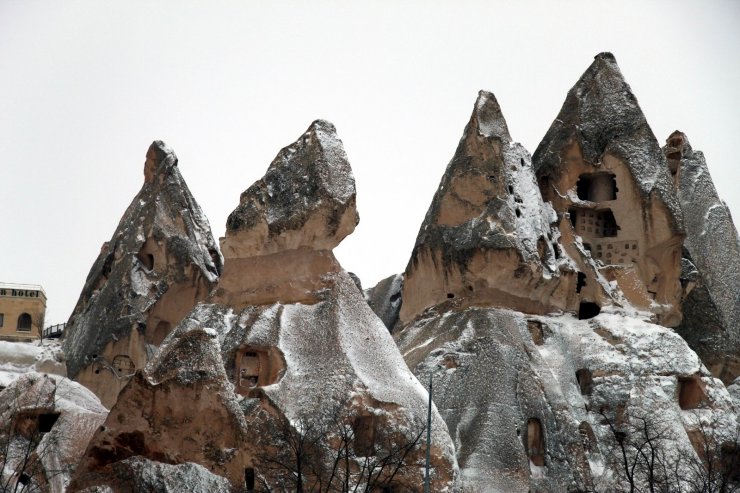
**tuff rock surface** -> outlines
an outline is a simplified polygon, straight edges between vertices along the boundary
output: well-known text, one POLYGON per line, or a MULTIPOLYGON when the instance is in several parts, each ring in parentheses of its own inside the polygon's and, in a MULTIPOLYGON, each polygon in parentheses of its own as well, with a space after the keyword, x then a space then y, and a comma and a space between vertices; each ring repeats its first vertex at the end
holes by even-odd
POLYGON ((89 440, 95 431, 105 419, 107 411, 96 396, 82 385, 56 375, 48 375, 30 371, 20 376, 0 393, 0 464, 3 468, 0 472, 0 490, 5 491, 41 491, 55 493, 64 492, 89 440))
MULTIPOLYGON (((559 116, 535 154, 534 165, 540 187, 524 188, 532 180, 524 150, 504 166, 490 158, 485 174, 473 166, 487 148, 495 158, 502 142, 513 148, 496 100, 482 91, 455 157, 448 168, 423 224, 403 280, 401 319, 393 334, 408 365, 421 381, 434 379, 434 399, 455 443, 461 488, 476 492, 553 491, 613 491, 626 485, 618 445, 628 444, 627 456, 632 458, 643 426, 660 433, 666 462, 702 463, 702 444, 709 442, 733 448, 738 416, 731 396, 677 333, 652 321, 675 325, 681 318, 680 254, 684 236, 681 211, 667 163, 611 55, 601 54, 571 91, 559 116), (447 297, 422 283, 452 287, 457 278, 482 279, 498 269, 507 273, 487 290, 472 282, 469 295, 451 288, 447 297), (460 252, 478 254, 491 250, 511 251, 521 264, 490 256, 487 262, 469 262, 460 252), (501 296, 501 291, 515 292, 515 296, 539 296, 540 304, 501 296), (420 261, 427 246, 434 245, 436 261, 420 261), (542 236, 549 250, 530 248, 542 236), (530 200, 516 200, 523 187, 530 200), (523 277, 529 289, 516 286, 523 277), (490 184, 502 183, 497 193, 490 184), (536 213, 527 217, 527 205, 536 213), (418 266, 426 263, 422 276, 418 266)), ((688 472, 680 482, 666 487, 691 489, 688 472)), ((638 487, 645 487, 648 477, 641 472, 634 477, 638 487)))
MULTIPOLYGON (((681 320, 681 287, 679 281, 681 270, 681 251, 684 234, 682 212, 663 153, 613 55, 601 52, 569 92, 560 112, 535 152, 532 160, 543 198, 551 203, 558 215, 562 236, 579 236, 579 241, 565 241, 563 245, 568 255, 580 263, 595 262, 599 272, 610 282, 615 281, 628 302, 639 310, 652 311, 661 325, 676 326, 681 320)), ((579 293, 581 301, 602 306, 610 301, 588 290, 579 293)), ((585 286, 600 284, 589 271, 583 270, 585 286)))
POLYGON ((119 392, 137 369, 143 368, 169 332, 196 303, 204 298, 215 284, 222 269, 222 257, 212 235, 208 221, 190 192, 178 169, 178 160, 173 150, 160 141, 154 141, 148 150, 144 167, 144 184, 124 214, 110 241, 105 243, 88 276, 77 304, 66 326, 64 341, 68 375, 92 390, 107 408, 113 405, 119 392))
POLYGON ((676 329, 699 355, 714 375, 729 384, 740 375, 740 241, 728 208, 720 199, 711 178, 703 153, 693 150, 685 134, 676 131, 667 139, 664 152, 678 189, 678 195, 684 214, 686 237, 684 244, 682 282, 684 286, 683 320, 676 329))
POLYGON ((107 479, 109 486, 95 486, 80 490, 85 493, 136 493, 140 492, 179 493, 186 491, 194 493, 226 492, 232 489, 227 480, 212 473, 199 464, 185 463, 175 465, 157 462, 140 457, 133 457, 114 464, 110 475, 107 479))
MULTIPOLYGON (((95 435, 78 473, 79 486, 112 485, 106 478, 133 455, 171 464, 196 463, 227 479, 235 490, 251 480, 279 491, 296 489, 296 473, 278 465, 296 463, 292 447, 297 436, 305 446, 304 484, 329 478, 333 463, 343 449, 347 467, 334 473, 334 481, 351 485, 367 483, 367 468, 403 445, 405 464, 421 464, 424 450, 420 445, 426 415, 427 393, 406 365, 386 327, 369 308, 354 280, 337 262, 331 250, 357 223, 354 180, 342 146, 331 123, 317 120, 297 142, 281 151, 263 178, 242 194, 240 204, 230 216, 222 246, 226 259, 223 277, 209 298, 195 307, 166 339, 159 353, 123 390, 103 429, 95 435)), ((452 491, 456 468, 453 447, 443 420, 434 412, 432 459, 434 491, 452 491)), ((418 491, 423 478, 419 466, 406 466, 397 471, 377 466, 370 481, 377 487, 393 487, 403 491, 418 491)))
MULTIPOLYGON (((30 372, 14 377, 16 403, 43 395, 28 409, 50 410, 52 389, 71 385, 77 392, 63 405, 81 415, 78 443, 50 457, 81 457, 67 491, 102 492, 159 491, 316 491, 321 491, 422 492, 427 393, 420 381, 434 383, 431 436, 432 492, 629 491, 629 473, 637 490, 698 491, 718 488, 723 475, 740 485, 739 378, 725 387, 737 373, 738 239, 728 212, 716 195, 701 153, 692 150, 685 136, 674 132, 662 152, 612 55, 603 52, 577 82, 533 158, 512 139, 494 94, 480 91, 469 122, 426 215, 404 275, 391 276, 363 293, 359 278, 343 270, 332 251, 358 224, 354 179, 342 144, 330 122, 317 121, 293 144, 280 151, 263 178, 247 189, 229 219, 221 247, 226 260, 221 277, 221 257, 193 200, 172 208, 185 184, 163 186, 176 171, 174 154, 156 142, 148 155, 142 201, 134 201, 112 241, 95 264, 72 320, 70 375, 94 374, 113 354, 145 354, 129 367, 106 363, 127 377, 110 384, 110 414, 81 386, 30 372), (650 449, 666 468, 651 477, 644 462, 626 472, 623 461, 647 459, 650 449), (188 253, 163 263, 175 243, 188 253), (148 329, 164 320, 175 326, 152 334, 148 329), (707 463, 716 475, 706 482, 707 463)), ((0 417, 23 433, 42 421, 7 408, 0 417)), ((0 404, 8 402, 9 388, 0 393, 0 404)), ((41 473, 28 479, 43 484, 41 473)))
POLYGON ((404 275, 402 302, 400 309, 400 323, 407 324, 431 306, 454 299, 462 299, 464 304, 471 305, 481 302, 543 314, 553 310, 565 309, 575 302, 576 267, 556 250, 559 233, 554 224, 557 218, 551 206, 542 201, 532 170, 529 153, 520 145, 512 141, 498 103, 492 93, 481 91, 456 152, 448 166, 419 231, 414 249, 404 275))
POLYGON ((370 307, 386 326, 391 334, 398 323, 400 310, 402 303, 403 274, 395 274, 382 280, 376 285, 368 289, 364 290, 365 299, 370 307))
POLYGON ((225 372, 215 331, 208 329, 196 329, 161 349, 144 371, 138 372, 123 390, 104 423, 91 440, 71 485, 70 491, 106 486, 116 491, 136 491, 135 485, 147 483, 150 473, 156 476, 151 480, 163 483, 165 478, 201 471, 184 466, 187 462, 200 464, 216 476, 216 483, 229 480, 235 485, 243 483, 245 457, 256 437, 250 435, 244 417, 225 372), (130 463, 136 458, 146 458, 152 461, 183 466, 177 469, 172 466, 164 468, 147 463, 130 463), (127 483, 121 477, 122 471, 132 475, 127 483))

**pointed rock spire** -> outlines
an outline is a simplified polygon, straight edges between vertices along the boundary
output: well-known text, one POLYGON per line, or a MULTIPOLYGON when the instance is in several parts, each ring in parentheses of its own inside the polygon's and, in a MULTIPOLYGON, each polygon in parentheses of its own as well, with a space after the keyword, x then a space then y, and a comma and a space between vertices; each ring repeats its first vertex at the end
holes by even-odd
POLYGON ((605 52, 595 56, 594 61, 570 90, 558 115, 533 155, 533 166, 538 177, 558 174, 567 162, 563 158, 563 148, 578 143, 583 161, 595 167, 601 166, 604 155, 611 154, 620 158, 628 167, 642 195, 646 199, 653 193, 657 194, 669 210, 671 222, 676 233, 682 233, 682 216, 660 146, 645 117, 632 90, 624 78, 613 54, 605 52))
MULTIPOLYGON (((550 201, 559 215, 562 235, 576 238, 565 246, 569 255, 583 266, 593 263, 607 281, 616 281, 626 300, 638 308, 653 312, 660 323, 674 327, 680 320, 680 263, 683 234, 682 214, 664 155, 613 55, 601 52, 569 92, 561 110, 534 154, 533 165, 544 199, 550 201)), ((603 283, 582 268, 587 289, 579 294, 579 303, 600 304, 606 301, 589 288, 603 283)))
POLYGON ((91 269, 77 304, 66 327, 64 345, 69 376, 93 390, 106 407, 110 407, 134 370, 143 367, 149 359, 151 353, 184 315, 214 287, 222 270, 223 261, 207 220, 189 190, 178 169, 178 161, 174 151, 161 141, 154 141, 148 150, 144 167, 144 184, 124 214, 111 240, 104 244, 100 254, 91 269))
POLYGON ((508 303, 524 311, 543 313, 555 308, 565 308, 568 295, 555 289, 554 285, 561 281, 557 247, 557 230, 549 225, 557 219, 551 207, 543 202, 532 172, 529 153, 520 145, 511 141, 507 125, 494 95, 490 92, 480 91, 471 116, 455 154, 448 166, 418 234, 415 247, 405 273, 400 321, 405 324, 429 307, 455 299, 467 303, 508 303))
MULTIPOLYGON (((164 452, 162 443, 174 442, 176 451, 186 436, 189 455, 177 459, 197 463, 227 478, 235 489, 244 487, 244 468, 252 468, 267 484, 295 489, 293 470, 274 466, 291 463, 290 437, 305 439, 312 458, 336 457, 342 443, 357 452, 347 456, 348 467, 341 472, 350 488, 368 483, 366 450, 382 455, 395 452, 387 447, 404 446, 405 463, 421 460, 425 451, 419 441, 426 417, 427 393, 408 369, 389 332, 366 303, 355 281, 339 264, 331 251, 357 224, 354 181, 349 164, 332 124, 318 120, 292 145, 280 151, 263 178, 247 189, 228 221, 224 249, 226 253, 224 273, 208 301, 198 304, 167 337, 157 355, 124 391, 127 400, 163 419, 157 430, 157 441, 147 441, 141 455, 155 461, 164 452), (211 415, 229 417, 235 408, 247 426, 218 426, 214 437, 207 432, 202 416, 182 415, 189 428, 165 427, 164 396, 179 394, 181 402, 204 402, 211 415), (346 430, 357 431, 357 436, 346 437, 346 430), (204 389, 200 396, 193 395, 198 388, 204 389), (250 435, 237 437, 241 429, 250 435)), ((452 489, 456 467, 453 443, 439 414, 434 410, 432 460, 435 470, 433 491, 452 489)), ((395 472, 377 470, 372 481, 411 490, 423 481, 418 468, 403 468, 395 472)), ((111 422, 111 432, 100 432, 93 443, 104 449, 99 455, 108 459, 107 447, 136 428, 111 422)), ((123 456, 84 467, 89 470, 114 471, 123 456)), ((305 472, 315 480, 329 480, 320 468, 305 472)), ((132 408, 121 399, 110 416, 132 408)))
POLYGON ((470 124, 477 132, 481 136, 489 138, 496 138, 508 142, 512 140, 508 130, 508 127, 500 107, 493 93, 487 91, 481 90, 476 101, 470 124))

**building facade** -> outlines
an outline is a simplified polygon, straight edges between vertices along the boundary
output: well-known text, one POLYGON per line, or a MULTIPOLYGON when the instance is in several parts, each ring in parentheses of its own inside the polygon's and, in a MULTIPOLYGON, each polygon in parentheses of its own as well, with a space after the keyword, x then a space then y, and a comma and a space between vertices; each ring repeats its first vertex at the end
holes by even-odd
POLYGON ((41 338, 44 321, 47 297, 42 287, 38 285, 15 284, 0 282, 0 340, 22 341, 27 342, 41 338))

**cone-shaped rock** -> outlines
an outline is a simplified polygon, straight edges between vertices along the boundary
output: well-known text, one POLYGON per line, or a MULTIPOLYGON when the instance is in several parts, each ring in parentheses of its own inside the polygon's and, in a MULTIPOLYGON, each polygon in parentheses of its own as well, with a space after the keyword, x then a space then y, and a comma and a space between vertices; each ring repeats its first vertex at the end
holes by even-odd
MULTIPOLYGON (((170 464, 198 463, 211 472, 236 484, 244 481, 244 466, 248 461, 245 456, 256 437, 250 436, 244 417, 226 376, 221 357, 219 344, 214 331, 199 329, 191 331, 160 351, 143 372, 139 371, 123 390, 105 422, 92 439, 76 473, 71 489, 73 491, 93 486, 114 486, 122 482, 117 471, 129 469, 126 462, 138 457, 170 464)), ((152 465, 142 468, 134 468, 129 482, 122 481, 127 488, 142 481, 152 465)))
MULTIPOLYGON (((297 477, 308 484, 320 479, 328 490, 349 484, 350 487, 370 481, 370 490, 381 487, 417 491, 422 479, 420 467, 402 466, 394 473, 396 464, 421 463, 426 449, 422 446, 428 393, 408 369, 389 332, 365 301, 352 277, 340 267, 331 249, 353 230, 357 220, 354 179, 333 125, 318 120, 292 145, 282 150, 263 178, 241 195, 240 205, 230 216, 222 244, 226 257, 224 274, 209 299, 195 307, 166 339, 158 356, 148 365, 143 378, 134 380, 123 393, 150 386, 143 379, 178 382, 178 389, 194 386, 215 388, 221 401, 202 395, 191 395, 184 401, 209 421, 209 414, 228 416, 237 404, 240 426, 214 427, 219 434, 233 436, 236 441, 227 443, 224 438, 212 447, 205 432, 196 433, 184 425, 158 427, 157 441, 172 444, 173 451, 184 445, 185 436, 192 450, 212 450, 212 455, 167 456, 166 461, 156 455, 171 447, 152 442, 139 454, 151 460, 173 463, 195 462, 227 478, 236 490, 247 483, 270 485, 274 490, 297 491, 297 477), (221 363, 206 365, 225 369, 218 383, 186 382, 194 372, 186 341, 206 328, 215 334, 213 347, 218 346, 221 363), (389 466, 375 470, 378 459, 386 457, 389 466), (224 465, 214 470, 213 457, 223 457, 224 465), (304 464, 299 476, 291 464, 304 464), (334 468, 338 456, 347 467, 334 468)), ((443 421, 435 409, 432 427, 433 492, 452 488, 456 467, 453 445, 443 421)), ((155 395, 125 398, 148 410, 156 405, 168 406, 155 395)), ((153 409, 151 413, 166 423, 167 408, 153 409)), ((102 431, 92 442, 114 444, 102 431)), ((115 416, 124 399, 110 413, 115 416)), ((124 430, 112 420, 111 427, 124 430)))
POLYGON ((575 269, 562 260, 557 246, 558 232, 551 224, 557 219, 553 209, 542 201, 531 167, 529 154, 522 146, 512 141, 498 103, 493 94, 481 91, 456 152, 448 166, 418 234, 415 246, 404 276, 403 297, 400 318, 404 325, 431 306, 446 302, 469 305, 484 300, 486 304, 510 307, 533 313, 546 313, 554 309, 566 309, 571 292, 575 293, 575 269))
POLYGON ((703 153, 692 149, 686 136, 680 132, 674 132, 667 140, 667 144, 664 148, 670 170, 678 184, 678 194, 684 214, 686 237, 684 244, 684 273, 682 279, 685 295, 683 302, 683 320, 676 329, 699 355, 715 376, 721 378, 728 386, 740 373, 740 241, 727 206, 720 200, 710 175, 703 153))
MULTIPOLYGON (((499 110, 490 95, 482 93, 454 159, 449 166, 422 227, 404 280, 401 320, 393 334, 408 365, 421 381, 434 378, 435 402, 455 441, 462 489, 479 492, 578 491, 612 491, 626 483, 617 457, 619 434, 613 430, 636 430, 645 416, 662 429, 669 423, 673 445, 695 460, 692 443, 699 434, 693 408, 708 412, 704 436, 721 441, 735 427, 730 396, 720 382, 712 378, 683 340, 671 330, 642 320, 602 271, 603 264, 571 226, 566 212, 556 222, 563 235, 549 229, 555 215, 549 205, 543 204, 523 150, 511 143, 499 110), (452 286, 445 302, 424 284, 452 286), (560 306, 578 313, 578 320, 570 314, 530 315, 560 306), (538 239, 545 237, 545 245, 555 250, 536 249, 538 239), (506 262, 500 252, 510 253, 515 261, 506 262), (475 262, 484 252, 496 253, 475 262), (459 280, 475 280, 465 286, 459 280), (612 305, 600 313, 599 306, 612 305), (534 299, 527 305, 527 293, 534 299)), ((671 216, 663 202, 655 198, 654 219, 669 232, 671 216)), ((638 187, 629 188, 627 169, 614 166, 619 185, 639 195, 638 187)), ((577 203, 585 209, 602 210, 599 185, 595 196, 577 203)), ((577 190, 565 187, 558 199, 575 201, 577 190)), ((612 63, 602 56, 596 62, 612 63)), ((668 194, 673 185, 667 177, 668 194)), ((629 126, 615 117, 616 124, 629 126)), ((638 431, 629 440, 638 440, 638 431)))
POLYGON ((144 366, 156 348, 170 331, 197 302, 205 298, 215 284, 222 269, 222 259, 206 218, 190 192, 177 167, 178 162, 174 152, 161 141, 155 141, 148 150, 144 170, 145 183, 124 214, 111 240, 104 245, 88 276, 77 304, 66 327, 64 345, 69 376, 91 389, 107 407, 112 406, 118 394, 135 370, 144 366))
MULTIPOLYGON (((599 270, 608 281, 616 281, 628 301, 638 308, 653 311, 661 324, 672 326, 679 323, 681 290, 679 282, 683 230, 681 210, 663 154, 629 86, 625 81, 612 54, 601 53, 569 92, 560 112, 534 154, 533 164, 544 199, 552 203, 560 218, 560 226, 564 236, 578 235, 576 241, 564 241, 568 254, 580 262, 586 257, 601 264, 599 270)), ((586 290, 581 296, 581 302, 600 303, 586 290)), ((586 286, 595 284, 590 272, 584 272, 586 286)))

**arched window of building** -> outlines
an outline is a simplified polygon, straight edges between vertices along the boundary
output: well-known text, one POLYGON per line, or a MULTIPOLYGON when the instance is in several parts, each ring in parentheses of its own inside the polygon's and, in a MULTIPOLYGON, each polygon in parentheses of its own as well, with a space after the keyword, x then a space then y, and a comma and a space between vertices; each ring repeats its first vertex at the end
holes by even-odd
POLYGON ((31 331, 32 325, 32 320, 31 316, 27 313, 23 313, 18 317, 17 326, 17 331, 31 331))

